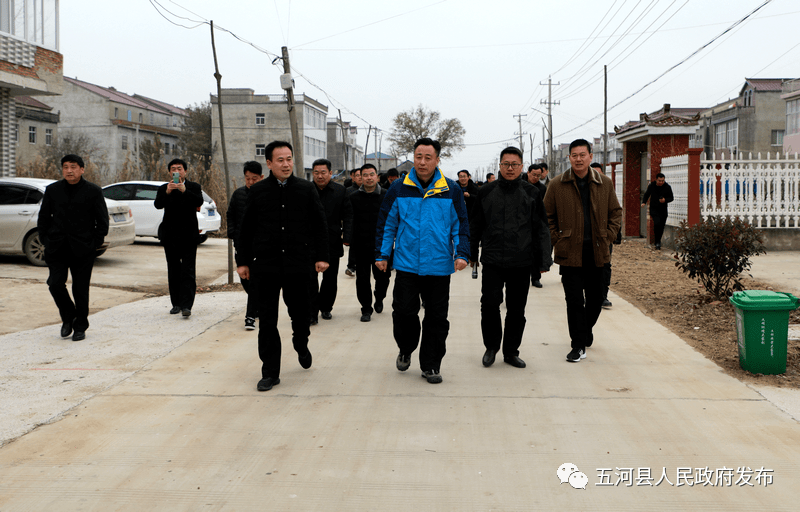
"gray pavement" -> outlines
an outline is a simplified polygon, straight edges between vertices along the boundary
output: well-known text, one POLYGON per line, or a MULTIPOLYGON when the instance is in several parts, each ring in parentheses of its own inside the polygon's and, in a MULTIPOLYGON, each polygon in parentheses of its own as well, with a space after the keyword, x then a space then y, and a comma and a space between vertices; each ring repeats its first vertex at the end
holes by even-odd
MULTIPOLYGON (((0 350, 15 343, 19 354, 13 361, 0 352, 4 433, 6 419, 38 426, 24 435, 10 434, 0 452, 0 511, 13 510, 552 510, 795 510, 800 493, 800 413, 727 375, 684 342, 612 293, 613 309, 602 313, 588 358, 575 365, 564 361, 569 348, 564 300, 556 272, 543 276, 544 289, 531 289, 521 356, 529 365, 522 371, 499 362, 489 369, 481 366, 479 283, 462 271, 452 280, 448 351, 442 366, 443 384, 429 385, 420 377, 415 353, 410 371, 395 370, 390 308, 369 323, 360 323, 353 279, 342 276, 334 318, 312 328, 313 368, 302 371, 290 346, 290 324, 283 313, 279 326, 284 342, 281 383, 266 394, 254 390, 259 373, 255 334, 242 329, 244 298, 241 293, 200 294, 190 320, 169 318, 163 298, 141 300, 94 315, 85 342, 60 341, 57 325, 0 336, 0 350), (112 379, 9 413, 21 386, 45 395, 53 388, 76 388, 106 371, 112 379), (589 478, 585 491, 560 482, 555 472, 562 463, 573 463, 589 478), (709 468, 712 483, 730 467, 733 478, 718 485, 696 483, 697 468, 709 468), (633 485, 596 485, 617 482, 632 469, 633 485), (692 478, 679 478, 680 468, 688 468, 692 478), (151 345, 147 356, 137 354, 142 345, 151 345)), ((798 254, 757 257, 753 275, 786 291, 800 290, 800 280, 781 266, 797 267, 798 254)))

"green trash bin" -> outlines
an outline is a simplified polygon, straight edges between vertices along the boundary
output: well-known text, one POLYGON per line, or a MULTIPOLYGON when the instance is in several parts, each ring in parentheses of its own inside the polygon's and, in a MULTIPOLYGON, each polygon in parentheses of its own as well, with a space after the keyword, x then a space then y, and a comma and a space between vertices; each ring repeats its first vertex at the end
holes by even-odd
POLYGON ((800 300, 791 294, 760 290, 749 290, 734 293, 729 300, 735 307, 740 366, 751 373, 768 375, 785 373, 787 361, 788 327, 789 313, 799 307, 800 300))

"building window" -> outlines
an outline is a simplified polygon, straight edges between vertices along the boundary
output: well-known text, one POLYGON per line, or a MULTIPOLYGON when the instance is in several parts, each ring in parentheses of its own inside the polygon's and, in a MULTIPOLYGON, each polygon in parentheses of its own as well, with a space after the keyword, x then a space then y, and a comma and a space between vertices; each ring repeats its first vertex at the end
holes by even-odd
POLYGON ((127 121, 132 122, 132 112, 131 110, 127 110, 127 121))
POLYGON ((138 117, 139 123, 143 123, 143 114, 141 113, 139 113, 138 117))
POLYGON ((168 143, 164 143, 164 153, 165 155, 169 155, 170 154, 169 151, 170 144, 168 143))
POLYGON ((114 109, 114 117, 115 119, 118 118, 118 109, 116 106, 114 109))
POLYGON ((265 113, 256 113, 255 122, 256 126, 264 126, 265 124, 265 113))
POLYGON ((121 147, 123 150, 127 150, 128 148, 128 139, 127 135, 122 135, 121 138, 121 147))
POLYGON ((256 144, 256 150, 255 152, 256 156, 265 156, 265 149, 266 145, 264 144, 256 144))
POLYGON ((29 129, 29 143, 34 144, 36 144, 36 127, 34 126, 30 126, 29 129))
POLYGON ((787 117, 785 134, 792 135, 800 133, 800 99, 787 101, 787 111, 786 115, 787 117))
POLYGON ((154 123, 154 114, 152 113, 150 113, 150 124, 153 125, 154 123))
POLYGON ((771 146, 783 146, 784 130, 771 130, 771 146))
POLYGON ((735 151, 738 146, 738 118, 730 121, 721 123, 715 125, 715 129, 714 148, 723 149, 727 148, 735 151))
POLYGON ((52 145, 53 134, 53 130, 51 129, 46 129, 45 132, 45 143, 48 147, 52 145))

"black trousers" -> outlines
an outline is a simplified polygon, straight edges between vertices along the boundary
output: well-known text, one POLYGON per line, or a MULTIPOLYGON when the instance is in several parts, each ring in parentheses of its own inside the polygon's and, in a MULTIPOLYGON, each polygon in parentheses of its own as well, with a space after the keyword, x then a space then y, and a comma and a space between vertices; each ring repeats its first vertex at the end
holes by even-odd
POLYGON ((664 231, 667 219, 667 214, 660 214, 651 212, 651 218, 653 222, 654 230, 654 243, 660 245, 664 231))
POLYGON ((320 311, 328 312, 332 311, 338 292, 338 274, 340 259, 339 257, 332 257, 328 268, 322 274, 321 285, 319 279, 319 273, 311 268, 309 283, 309 292, 311 300, 310 315, 311 318, 317 318, 320 311))
POLYGON ((256 318, 259 316, 258 311, 258 287, 249 279, 240 279, 243 289, 248 295, 246 309, 246 317, 252 318, 256 318))
MULTIPOLYGON (((611 275, 612 271, 611 264, 611 260, 603 266, 603 283, 604 285, 603 300, 606 300, 608 296, 608 292, 611 282, 611 275)), ((609 244, 609 250, 610 254, 613 253, 613 244, 609 244)))
POLYGON ((446 352, 446 341, 449 331, 448 317, 450 276, 420 276, 416 274, 396 270, 396 278, 393 293, 393 334, 400 351, 403 355, 410 355, 421 344, 419 356, 421 370, 440 370, 441 362, 446 352), (420 299, 426 303, 425 314, 421 327, 419 317, 420 299))
POLYGON ((361 314, 373 314, 373 295, 369 268, 375 281, 374 298, 375 302, 382 301, 386 297, 391 275, 391 267, 385 272, 380 271, 374 264, 374 258, 370 250, 365 254, 354 254, 354 261, 360 271, 356 273, 356 292, 358 300, 361 306, 361 314))
POLYGON ((165 243, 164 248, 167 264, 167 269, 170 297, 172 305, 185 309, 191 309, 194 302, 196 290, 196 260, 197 244, 193 242, 185 243, 165 243))
POLYGON ((276 378, 280 377, 281 351, 281 340, 277 326, 279 313, 279 298, 282 290, 284 302, 287 306, 293 332, 292 343, 298 354, 306 354, 310 331, 309 314, 310 300, 308 292, 308 273, 269 272, 261 265, 255 263, 250 267, 253 281, 258 290, 259 331, 258 336, 258 350, 262 365, 262 378, 276 378))
POLYGON ((502 344, 502 353, 505 358, 518 356, 526 321, 525 314, 529 288, 528 278, 531 274, 531 267, 508 268, 484 263, 482 276, 481 303, 481 327, 484 345, 489 350, 499 352, 502 344), (504 287, 506 300, 505 333, 502 326, 500 306, 503 302, 504 287))
POLYGON ((564 290, 567 309, 568 328, 573 349, 583 349, 593 342, 592 330, 599 317, 602 307, 604 289, 603 268, 595 266, 593 252, 591 244, 583 244, 583 266, 579 267, 560 266, 561 279, 564 290))
POLYGON ((535 267, 530 267, 530 273, 531 283, 538 281, 540 281, 541 277, 541 271, 540 271, 535 267))
POLYGON ((47 282, 51 294, 59 311, 62 322, 73 322, 73 330, 78 331, 85 331, 89 326, 88 318, 89 306, 89 290, 95 255, 91 253, 87 255, 75 255, 68 249, 51 256, 45 256, 49 269, 49 276, 47 282), (69 272, 72 277, 72 294, 74 303, 67 290, 66 283, 69 272))

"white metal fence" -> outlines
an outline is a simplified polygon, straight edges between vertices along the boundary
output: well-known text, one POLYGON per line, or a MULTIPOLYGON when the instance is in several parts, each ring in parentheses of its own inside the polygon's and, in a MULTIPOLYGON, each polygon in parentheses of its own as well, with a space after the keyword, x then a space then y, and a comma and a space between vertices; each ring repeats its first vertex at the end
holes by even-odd
MULTIPOLYGON (((797 154, 769 154, 763 159, 760 153, 754 159, 752 154, 726 158, 712 154, 710 158, 704 152, 700 160, 700 215, 704 220, 713 216, 737 216, 758 228, 800 228, 800 161, 797 154)), ((662 159, 661 171, 672 188, 675 199, 670 206, 667 224, 677 226, 687 218, 688 192, 688 154, 662 159)))

